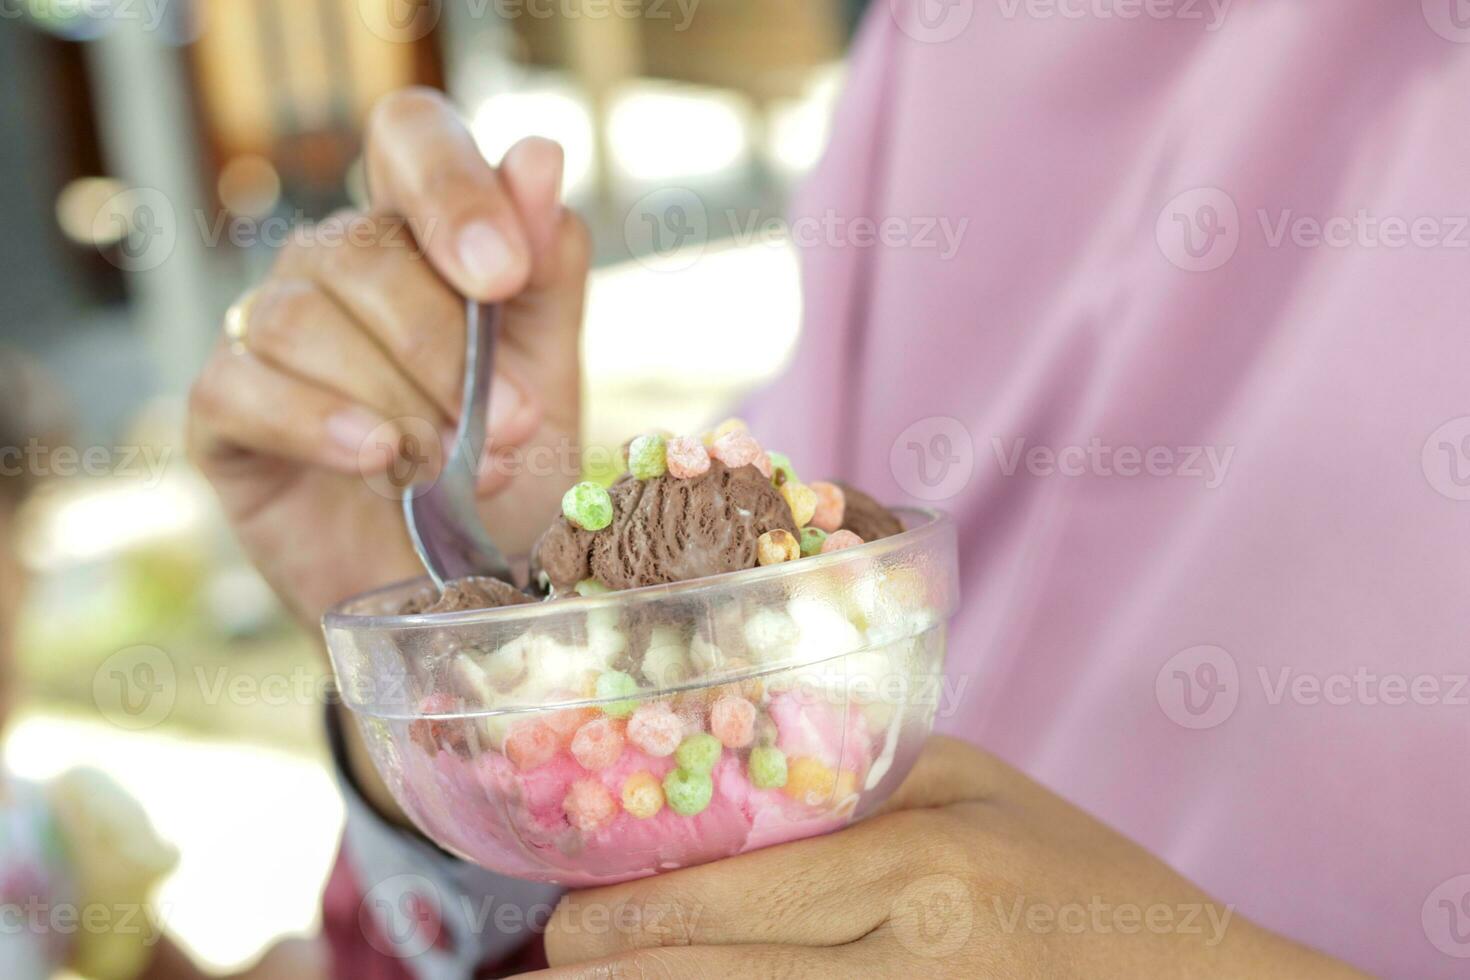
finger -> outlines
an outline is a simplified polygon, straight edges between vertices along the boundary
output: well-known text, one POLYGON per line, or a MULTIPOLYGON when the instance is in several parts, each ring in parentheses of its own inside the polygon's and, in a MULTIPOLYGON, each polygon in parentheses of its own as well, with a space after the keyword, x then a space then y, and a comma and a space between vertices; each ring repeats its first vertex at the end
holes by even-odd
POLYGON ((724 945, 760 943, 829 946, 856 941, 882 923, 891 911, 891 895, 883 882, 896 881, 922 857, 926 842, 912 819, 875 830, 866 822, 837 834, 795 842, 616 886, 571 893, 564 897, 548 923, 545 940, 550 963, 580 962, 642 947, 724 945), (578 924, 599 918, 617 923, 620 928, 592 930, 578 924), (903 848, 892 848, 890 837, 896 833, 905 833, 903 848))
POLYGON ((344 310, 312 280, 273 277, 253 293, 243 309, 243 347, 266 363, 318 388, 329 390, 386 418, 410 417, 423 420, 438 431, 443 429, 444 415, 390 360, 388 356, 344 310))
POLYGON ((485 160, 457 114, 440 93, 420 88, 390 94, 377 104, 368 123, 366 157, 374 212, 398 214, 409 220, 416 236, 438 271, 463 295, 485 302, 504 300, 523 289, 531 268, 530 250, 515 207, 496 172, 485 160))
POLYGON ((652 945, 715 945, 757 943, 828 945, 850 942, 867 934, 891 916, 894 885, 931 857, 935 867, 954 866, 957 860, 952 821, 938 818, 930 808, 985 799, 988 792, 1001 792, 1007 782, 998 763, 959 740, 932 737, 900 793, 911 808, 863 821, 836 834, 799 841, 620 885, 568 894, 548 924, 545 946, 554 963, 592 959, 634 947, 652 945), (574 928, 587 908, 613 908, 614 919, 632 924, 627 929, 595 931, 574 928))
POLYGON ((271 366, 249 352, 235 353, 220 345, 190 392, 190 454, 207 468, 217 468, 239 453, 258 453, 314 464, 346 473, 372 474, 386 468, 396 455, 401 433, 376 413, 329 390, 322 389, 271 366))
POLYGON ((930 736, 906 779, 877 812, 886 813, 901 810, 939 807, 961 802, 1006 799, 1031 793, 1036 786, 1030 780, 995 757, 961 740, 945 736, 930 736))
POLYGON ((310 234, 282 252, 274 269, 274 276, 312 279, 358 323, 398 368, 438 410, 444 420, 457 420, 461 403, 465 340, 464 304, 423 258, 412 236, 400 219, 341 212, 322 221, 310 234))
POLYGON ((564 166, 564 151, 556 141, 534 136, 519 141, 508 150, 501 163, 500 174, 525 229, 532 256, 530 284, 532 289, 554 282, 556 278, 557 242, 562 217, 561 188, 564 166))
POLYGON ((730 977, 822 978, 881 975, 882 962, 875 962, 875 953, 863 944, 837 948, 814 948, 776 945, 702 946, 679 948, 650 948, 624 952, 590 961, 538 971, 523 975, 551 980, 607 980, 611 978, 636 977, 645 980, 715 980, 730 977))

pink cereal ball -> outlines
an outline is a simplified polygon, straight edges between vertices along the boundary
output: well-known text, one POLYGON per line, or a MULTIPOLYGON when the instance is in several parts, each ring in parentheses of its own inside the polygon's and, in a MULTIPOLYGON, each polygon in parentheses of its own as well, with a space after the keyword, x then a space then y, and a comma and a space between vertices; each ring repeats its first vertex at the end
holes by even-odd
POLYGON ((753 741, 756 708, 748 699, 734 696, 724 696, 716 700, 710 711, 710 731, 726 747, 734 749, 749 745, 753 741))
POLYGON ((728 432, 717 439, 710 451, 711 456, 733 469, 754 464, 765 454, 756 439, 747 432, 740 430, 728 432))
POLYGON ((669 440, 666 444, 666 464, 669 474, 679 479, 691 479, 707 473, 710 467, 710 456, 708 451, 700 440, 694 437, 682 436, 669 440))
POLYGON ((768 453, 762 451, 753 464, 766 479, 771 479, 774 471, 772 462, 768 453))
POLYGON ((627 723, 627 738, 634 746, 653 757, 665 757, 673 754, 684 736, 684 724, 667 703, 658 702, 644 705, 635 710, 627 723))
POLYGON ((536 768, 550 761, 560 748, 560 743, 554 730, 538 721, 520 723, 511 729, 504 742, 503 749, 506 756, 517 769, 524 771, 536 768))
POLYGON ((809 523, 819 529, 830 533, 838 531, 841 527, 845 516, 845 495, 841 488, 835 484, 824 481, 815 481, 807 485, 816 493, 817 499, 816 509, 809 523))
POLYGON ((604 717, 587 722, 577 729, 570 746, 571 753, 578 763, 588 770, 603 770, 614 764, 622 753, 625 745, 625 739, 622 722, 617 719, 604 717))
POLYGON ((824 554, 862 545, 864 541, 859 535, 847 530, 838 530, 828 536, 820 551, 824 554))
POLYGON ((617 811, 617 804, 609 790, 599 781, 592 779, 583 779, 573 782, 563 802, 563 809, 572 825, 581 831, 588 832, 596 830, 611 821, 617 811))

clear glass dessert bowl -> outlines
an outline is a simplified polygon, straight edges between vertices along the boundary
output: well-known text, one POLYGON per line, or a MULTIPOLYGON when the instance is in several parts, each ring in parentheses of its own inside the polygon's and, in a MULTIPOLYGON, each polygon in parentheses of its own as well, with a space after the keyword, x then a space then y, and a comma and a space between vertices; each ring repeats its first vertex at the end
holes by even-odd
POLYGON ((933 511, 897 510, 904 532, 856 547, 775 565, 671 584, 465 612, 395 615, 425 583, 408 582, 349 600, 325 616, 324 629, 341 696, 358 721, 375 764, 396 800, 424 834, 447 850, 498 873, 578 887, 618 882, 838 829, 873 812, 904 779, 932 727, 942 676, 947 622, 957 595, 956 541, 949 518, 933 511))

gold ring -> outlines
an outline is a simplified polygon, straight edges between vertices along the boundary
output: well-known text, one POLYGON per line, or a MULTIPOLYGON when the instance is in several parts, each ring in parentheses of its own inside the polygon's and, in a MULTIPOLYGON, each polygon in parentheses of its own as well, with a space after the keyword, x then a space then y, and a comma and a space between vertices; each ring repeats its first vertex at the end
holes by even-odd
POLYGON ((258 288, 253 288, 241 295, 227 310, 224 319, 224 333, 229 342, 232 353, 239 354, 246 352, 246 340, 249 324, 249 312, 259 292, 258 288))

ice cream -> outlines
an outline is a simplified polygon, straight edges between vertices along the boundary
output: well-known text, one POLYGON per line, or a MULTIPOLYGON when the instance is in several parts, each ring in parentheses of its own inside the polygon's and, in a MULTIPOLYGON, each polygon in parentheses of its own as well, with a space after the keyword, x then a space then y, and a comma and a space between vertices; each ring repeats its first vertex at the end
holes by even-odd
POLYGON ((626 475, 608 490, 614 508, 611 526, 593 533, 577 527, 564 515, 546 532, 536 550, 535 564, 556 592, 565 592, 589 577, 614 590, 669 583, 753 567, 757 564, 757 543, 762 534, 779 529, 795 535, 797 527, 784 497, 754 465, 731 468, 715 459, 701 476, 684 479, 668 474, 645 480, 626 475))
POLYGON ((457 612, 533 602, 537 600, 508 583, 497 579, 485 577, 468 577, 447 583, 442 594, 436 594, 432 587, 426 587, 404 604, 399 615, 414 615, 457 612))
POLYGON ((865 542, 877 540, 902 532, 903 528, 897 517, 883 505, 867 494, 845 483, 838 483, 845 496, 844 518, 841 527, 856 534, 865 542))
MULTIPOLYGON (((399 647, 412 674, 431 673, 409 718, 393 711, 370 744, 397 747, 388 778, 407 810, 432 839, 495 870, 579 886, 605 883, 693 864, 842 827, 882 797, 876 788, 911 750, 898 748, 899 735, 928 732, 928 708, 908 709, 906 695, 941 646, 928 641, 941 621, 911 563, 827 558, 810 576, 751 578, 726 601, 703 606, 661 603, 654 587, 766 566, 795 565, 903 531, 899 518, 856 488, 836 483, 803 484, 788 458, 766 452, 741 424, 730 422, 703 436, 642 435, 626 446, 628 473, 609 486, 581 483, 565 496, 562 515, 543 533, 531 557, 532 584, 548 592, 546 616, 417 627, 418 647, 399 647), (645 589, 641 598, 614 600, 618 592, 645 589)), ((418 616, 535 602, 512 585, 491 579, 468 579, 412 596, 401 612, 418 616)))

